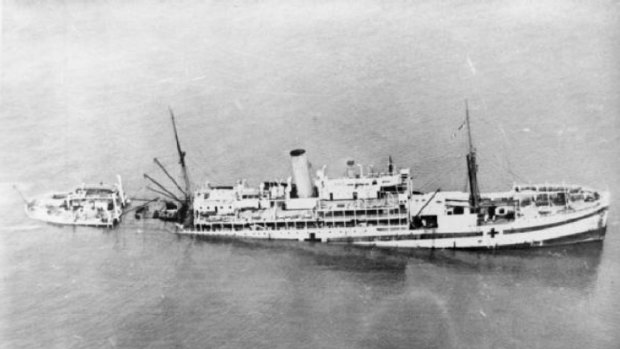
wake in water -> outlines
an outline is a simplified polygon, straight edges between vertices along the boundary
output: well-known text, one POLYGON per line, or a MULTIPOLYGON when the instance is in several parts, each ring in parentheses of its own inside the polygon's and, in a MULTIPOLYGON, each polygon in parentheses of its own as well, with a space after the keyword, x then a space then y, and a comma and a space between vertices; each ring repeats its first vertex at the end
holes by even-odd
POLYGON ((16 226, 0 227, 0 231, 12 232, 25 231, 30 231, 38 229, 42 228, 41 227, 41 225, 14 225, 16 226))

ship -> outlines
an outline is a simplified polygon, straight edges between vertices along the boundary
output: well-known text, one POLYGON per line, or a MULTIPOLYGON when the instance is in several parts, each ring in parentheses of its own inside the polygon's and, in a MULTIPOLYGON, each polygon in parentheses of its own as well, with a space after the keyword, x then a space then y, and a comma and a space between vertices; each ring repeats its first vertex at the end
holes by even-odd
MULTIPOLYGON (((467 125, 468 149, 466 156, 469 191, 436 191, 426 193, 415 190, 410 168, 396 169, 390 156, 385 171, 366 170, 350 159, 344 176, 329 178, 325 167, 313 173, 305 149, 296 149, 290 152, 292 176, 285 180, 264 181, 256 188, 250 187, 244 179, 232 185, 214 185, 207 183, 181 202, 189 208, 184 222, 176 225, 176 234, 221 239, 246 239, 291 240, 395 248, 448 249, 505 249, 542 247, 601 241, 605 238, 610 197, 608 191, 601 191, 579 185, 553 184, 516 184, 506 192, 480 193, 477 174, 476 150, 472 141, 468 103, 463 126, 467 125)), ((184 154, 180 148, 175 128, 177 147, 185 174, 184 154)))
POLYGON ((121 222, 124 208, 128 205, 129 201, 126 197, 123 189, 121 177, 117 175, 117 183, 109 185, 101 183, 97 184, 82 184, 67 192, 56 192, 41 196, 31 200, 26 200, 25 209, 27 216, 33 219, 53 224, 64 225, 99 227, 113 227, 121 222))

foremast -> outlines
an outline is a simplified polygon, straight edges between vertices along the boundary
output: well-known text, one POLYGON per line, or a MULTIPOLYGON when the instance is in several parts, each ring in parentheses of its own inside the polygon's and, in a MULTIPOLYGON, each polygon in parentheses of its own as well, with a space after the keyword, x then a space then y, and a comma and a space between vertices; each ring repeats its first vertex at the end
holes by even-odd
POLYGON ((184 192, 184 208, 183 206, 179 213, 181 216, 178 218, 182 219, 183 225, 190 228, 193 224, 193 209, 192 211, 193 203, 193 197, 188 173, 185 161, 186 152, 181 149, 180 143, 176 126, 174 114, 170 107, 169 110, 173 127, 178 155, 184 182, 185 189, 184 192))
POLYGON ((471 208, 477 213, 480 203, 480 196, 477 175, 476 151, 473 145, 471 130, 468 103, 466 99, 465 103, 466 109, 466 123, 468 134, 468 153, 466 157, 467 161, 470 195, 469 199, 471 208))

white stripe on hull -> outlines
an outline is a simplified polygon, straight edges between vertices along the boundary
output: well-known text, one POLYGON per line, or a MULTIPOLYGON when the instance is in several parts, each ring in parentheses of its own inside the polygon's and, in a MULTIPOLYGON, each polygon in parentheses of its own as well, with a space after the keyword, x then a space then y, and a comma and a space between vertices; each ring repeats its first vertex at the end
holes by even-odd
POLYGON ((436 248, 440 249, 451 248, 495 248, 507 246, 512 246, 527 245, 535 247, 545 246, 547 241, 556 239, 567 238, 581 234, 602 229, 605 227, 606 211, 600 213, 578 221, 544 229, 521 233, 505 234, 501 231, 493 236, 486 230, 483 236, 479 237, 452 238, 412 240, 377 241, 367 242, 363 241, 354 243, 361 245, 371 245, 379 247, 414 248, 436 248))

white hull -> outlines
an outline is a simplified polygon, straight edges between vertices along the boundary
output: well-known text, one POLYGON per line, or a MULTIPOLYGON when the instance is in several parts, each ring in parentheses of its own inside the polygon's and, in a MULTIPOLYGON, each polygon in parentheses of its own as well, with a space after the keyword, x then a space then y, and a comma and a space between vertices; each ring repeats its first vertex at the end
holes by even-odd
POLYGON ((518 220, 510 223, 498 224, 490 224, 448 231, 440 229, 422 229, 410 230, 403 226, 358 227, 268 230, 227 230, 207 231, 178 229, 177 234, 220 238, 293 240, 304 241, 317 241, 329 243, 348 243, 359 245, 393 248, 484 249, 489 248, 526 247, 538 247, 599 240, 604 239, 608 207, 604 205, 597 205, 590 208, 568 213, 518 220))
POLYGON ((48 214, 42 211, 32 211, 26 206, 25 210, 28 217, 36 220, 52 224, 65 225, 79 226, 102 227, 111 227, 115 224, 112 222, 104 222, 100 219, 91 219, 77 218, 69 213, 59 214, 48 214))

